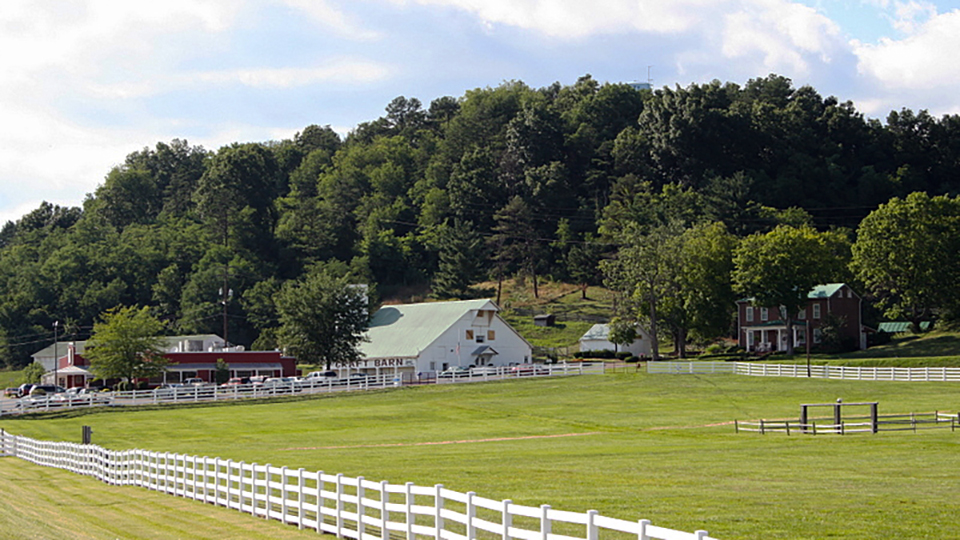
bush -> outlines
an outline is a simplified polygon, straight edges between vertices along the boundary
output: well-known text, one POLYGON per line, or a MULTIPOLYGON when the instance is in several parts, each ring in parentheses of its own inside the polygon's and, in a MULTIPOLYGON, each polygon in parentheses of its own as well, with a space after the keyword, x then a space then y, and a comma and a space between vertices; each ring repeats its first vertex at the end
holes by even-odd
POLYGON ((640 358, 636 356, 632 355, 629 356, 623 359, 624 362, 629 363, 636 363, 640 361, 640 358))
POLYGON ((720 354, 724 352, 724 348, 722 344, 718 343, 714 343, 707 346, 704 351, 704 355, 713 355, 720 354))
POLYGON ((633 356, 631 352, 626 351, 622 351, 620 352, 616 352, 615 355, 617 359, 621 360, 625 360, 631 356, 633 356))

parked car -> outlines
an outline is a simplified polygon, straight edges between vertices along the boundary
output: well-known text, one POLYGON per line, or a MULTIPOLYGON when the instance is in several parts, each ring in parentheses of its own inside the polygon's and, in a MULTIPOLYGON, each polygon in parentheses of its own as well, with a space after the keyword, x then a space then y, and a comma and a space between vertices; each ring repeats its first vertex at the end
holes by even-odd
POLYGON ((18 397, 24 397, 29 395, 34 385, 35 384, 25 383, 18 387, 18 397))
POLYGON ((4 390, 4 397, 15 397, 13 398, 19 397, 19 388, 17 387, 9 387, 4 390))
POLYGON ((200 378, 189 378, 183 381, 183 386, 206 386, 212 383, 208 383, 200 378))
POLYGON ((179 393, 185 394, 185 392, 178 392, 178 390, 187 388, 186 384, 176 383, 166 383, 161 385, 154 390, 156 396, 167 398, 175 396, 179 393))
POLYGON ((80 387, 75 387, 68 389, 62 393, 54 394, 51 399, 58 402, 73 404, 84 404, 105 403, 110 402, 110 397, 102 394, 92 389, 80 387))
POLYGON ((330 370, 326 371, 315 371, 308 374, 303 380, 310 381, 317 380, 334 379, 339 378, 339 374, 335 371, 330 370))
POLYGON ((474 376, 484 376, 497 375, 502 373, 506 370, 501 371, 501 368, 493 366, 478 366, 470 369, 471 374, 474 376))
POLYGON ((51 395, 66 392, 66 389, 57 385, 33 385, 29 392, 30 396, 36 396, 51 395))
POLYGON ((511 368, 511 374, 518 376, 524 376, 547 375, 551 374, 549 368, 537 364, 521 364, 511 368))
POLYGON ((232 387, 237 386, 246 385, 250 384, 250 378, 246 377, 234 377, 229 379, 226 383, 222 384, 221 387, 232 387))
POLYGON ((299 392, 301 389, 301 383, 296 378, 290 377, 270 377, 265 380, 262 385, 264 390, 269 390, 275 393, 285 393, 299 392))
POLYGON ((469 377, 471 373, 470 369, 465 367, 459 366, 452 366, 438 374, 438 378, 460 378, 469 377))

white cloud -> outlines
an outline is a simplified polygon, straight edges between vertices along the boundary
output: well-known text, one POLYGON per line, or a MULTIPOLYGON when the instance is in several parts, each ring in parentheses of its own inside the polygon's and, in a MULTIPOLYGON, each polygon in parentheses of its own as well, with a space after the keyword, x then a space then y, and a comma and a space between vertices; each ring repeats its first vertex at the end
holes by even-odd
POLYGON ((663 36, 699 37, 699 47, 677 52, 674 58, 678 65, 687 66, 692 58, 701 58, 708 62, 734 58, 744 63, 745 71, 784 71, 791 75, 805 75, 811 70, 810 62, 830 63, 837 51, 848 46, 840 41, 840 27, 814 9, 788 0, 598 0, 591 2, 580 0, 390 0, 395 3, 450 7, 473 13, 486 24, 513 26, 538 32, 555 39, 576 39, 605 34, 637 32, 663 36))
POLYGON ((310 18, 325 27, 336 31, 339 35, 350 38, 364 40, 376 39, 380 37, 378 33, 361 27, 340 10, 331 5, 330 1, 322 0, 280 0, 283 4, 306 13, 310 18))
POLYGON ((807 75, 810 71, 808 55, 823 63, 830 63, 832 53, 841 46, 839 39, 840 32, 836 24, 809 7, 778 0, 759 0, 749 9, 734 12, 724 17, 724 23, 722 52, 728 58, 742 58, 757 54, 762 56, 762 66, 769 71, 785 71, 794 75, 807 75))
POLYGON ((207 82, 225 83, 236 82, 246 86, 257 88, 288 88, 309 85, 321 82, 337 82, 345 84, 367 83, 381 80, 387 77, 390 71, 386 65, 371 61, 347 59, 340 59, 327 62, 325 66, 310 68, 286 68, 244 69, 196 74, 197 79, 207 82))
POLYGON ((955 93, 955 86, 960 83, 960 64, 955 59, 960 46, 960 9, 949 13, 936 15, 921 26, 911 35, 899 40, 885 39, 876 44, 866 44, 855 41, 852 45, 858 60, 858 69, 861 74, 871 77, 891 89, 910 89, 927 91, 938 88, 955 93))
POLYGON ((421 5, 454 7, 474 14, 486 23, 501 24, 536 31, 548 36, 560 38, 579 38, 597 34, 631 31, 662 33, 682 32, 707 21, 704 10, 717 3, 712 0, 677 0, 670 2, 655 0, 596 0, 589 2, 578 0, 390 0, 397 4, 415 3, 421 5))

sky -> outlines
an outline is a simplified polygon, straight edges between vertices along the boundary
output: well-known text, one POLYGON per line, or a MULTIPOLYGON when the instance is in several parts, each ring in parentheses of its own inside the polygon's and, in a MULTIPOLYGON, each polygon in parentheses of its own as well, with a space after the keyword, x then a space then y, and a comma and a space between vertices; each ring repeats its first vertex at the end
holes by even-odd
POLYGON ((773 73, 791 78, 796 86, 812 85, 822 95, 852 101, 865 116, 883 120, 892 109, 929 110, 933 115, 960 114, 960 11, 955 0, 190 0, 3 0, 0 8, 0 223, 15 220, 44 202, 77 207, 129 153, 177 138, 213 151, 230 143, 289 139, 309 124, 329 125, 342 134, 384 114, 384 107, 396 96, 416 97, 427 107, 431 100, 518 79, 533 87, 572 83, 587 73, 600 82, 650 81, 656 89, 717 81, 739 83, 773 73))

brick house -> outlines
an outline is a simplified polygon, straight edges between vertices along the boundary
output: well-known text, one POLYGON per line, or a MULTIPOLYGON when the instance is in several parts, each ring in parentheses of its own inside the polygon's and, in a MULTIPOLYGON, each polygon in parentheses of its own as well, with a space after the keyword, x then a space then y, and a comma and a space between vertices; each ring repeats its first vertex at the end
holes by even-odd
MULTIPOLYGON (((862 324, 862 298, 848 285, 841 282, 817 286, 809 292, 806 306, 798 313, 794 314, 792 337, 795 348, 804 348, 806 344, 806 331, 808 323, 812 331, 812 345, 817 346, 821 341, 823 321, 828 314, 840 317, 845 321, 840 330, 840 339, 854 344, 861 349, 865 349, 867 345, 865 329, 862 324)), ((788 337, 786 323, 782 316, 780 307, 754 305, 752 298, 738 300, 737 328, 739 345, 750 352, 787 351, 788 337)))

